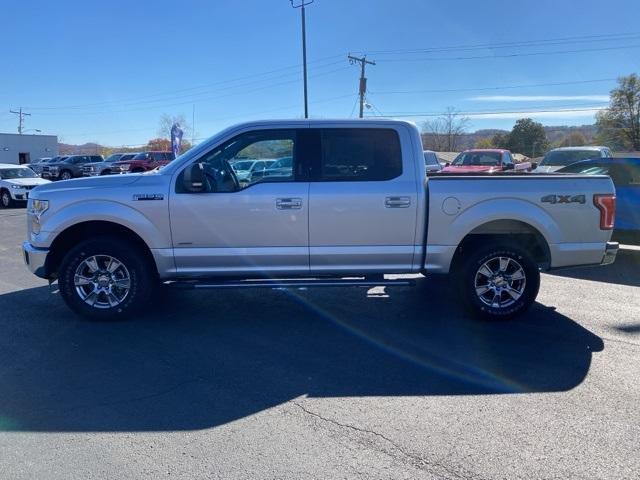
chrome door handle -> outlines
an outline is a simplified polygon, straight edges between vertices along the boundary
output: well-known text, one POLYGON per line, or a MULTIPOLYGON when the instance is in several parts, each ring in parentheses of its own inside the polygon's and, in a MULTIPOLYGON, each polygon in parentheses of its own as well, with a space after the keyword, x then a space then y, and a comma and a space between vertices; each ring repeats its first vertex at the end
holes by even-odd
POLYGON ((385 197, 385 208, 408 208, 411 203, 410 197, 397 197, 385 197))
POLYGON ((276 208, 281 210, 288 209, 302 209, 302 198, 277 198, 276 201, 276 208))

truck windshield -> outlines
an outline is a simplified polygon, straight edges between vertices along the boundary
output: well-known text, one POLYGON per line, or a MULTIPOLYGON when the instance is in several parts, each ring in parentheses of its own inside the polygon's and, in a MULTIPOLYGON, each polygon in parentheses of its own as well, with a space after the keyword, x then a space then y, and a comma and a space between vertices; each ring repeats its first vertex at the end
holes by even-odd
POLYGON ((29 168, 10 168, 8 169, 0 169, 0 179, 6 180, 8 179, 31 178, 35 178, 39 177, 29 168))
POLYGON ((500 165, 501 152, 463 152, 455 158, 451 165, 458 166, 496 166, 500 165))
POLYGON ((108 162, 115 162, 122 159, 123 155, 121 154, 113 154, 109 156, 103 161, 108 162))
POLYGON ((600 158, 600 152, 595 150, 566 150, 564 151, 552 151, 548 152, 540 163, 543 166, 565 166, 583 160, 598 158, 600 158))

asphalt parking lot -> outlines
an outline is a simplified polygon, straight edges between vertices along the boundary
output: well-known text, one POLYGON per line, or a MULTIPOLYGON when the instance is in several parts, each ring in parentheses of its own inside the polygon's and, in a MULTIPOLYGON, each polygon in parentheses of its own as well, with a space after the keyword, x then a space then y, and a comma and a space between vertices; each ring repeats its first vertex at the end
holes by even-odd
POLYGON ((624 250, 614 266, 544 275, 538 303, 525 316, 512 322, 490 323, 470 319, 460 308, 454 292, 440 279, 420 279, 420 288, 283 291, 168 292, 147 314, 126 322, 109 323, 91 322, 75 317, 48 287, 23 267, 19 246, 24 234, 24 209, 0 211, 0 478, 23 479, 148 478, 434 478, 457 479, 510 478, 640 478, 640 250, 624 250))

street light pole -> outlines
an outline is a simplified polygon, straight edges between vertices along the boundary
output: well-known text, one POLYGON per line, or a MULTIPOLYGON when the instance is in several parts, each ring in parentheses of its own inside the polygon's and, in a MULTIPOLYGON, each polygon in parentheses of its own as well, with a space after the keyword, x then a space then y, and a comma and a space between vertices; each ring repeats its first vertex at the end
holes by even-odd
POLYGON ((290 0, 291 6, 294 8, 301 8, 302 38, 303 62, 303 73, 304 95, 304 119, 308 118, 308 104, 307 81, 307 71, 306 48, 306 27, 305 6, 311 4, 315 0, 301 0, 300 4, 295 4, 294 0, 290 0))

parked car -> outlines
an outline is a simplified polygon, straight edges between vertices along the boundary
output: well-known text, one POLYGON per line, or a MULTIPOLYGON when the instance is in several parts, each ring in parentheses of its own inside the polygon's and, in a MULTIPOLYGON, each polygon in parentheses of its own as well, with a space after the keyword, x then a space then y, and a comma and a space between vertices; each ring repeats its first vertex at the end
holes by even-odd
POLYGON ((38 158, 31 161, 31 162, 25 165, 30 168, 34 171, 34 172, 39 173, 37 170, 37 166, 48 161, 52 159, 52 157, 41 157, 43 158, 38 158))
POLYGON ((608 158, 612 157, 611 151, 608 147, 600 146, 582 146, 580 147, 565 147, 553 149, 548 152, 540 162, 535 171, 538 173, 546 173, 553 172, 579 161, 589 159, 604 158, 608 158))
POLYGON ((274 160, 268 168, 262 171, 256 171, 252 176, 252 181, 255 181, 269 177, 270 180, 274 179, 291 177, 293 176, 292 163, 292 156, 287 156, 274 160))
POLYGON ((600 175, 608 175, 612 180, 616 189, 616 195, 615 234, 627 238, 631 238, 635 244, 640 240, 640 158, 602 158, 598 159, 581 161, 562 168, 556 172, 561 173, 600 175))
POLYGON ((73 155, 66 157, 64 157, 55 162, 49 162, 43 165, 41 177, 54 180, 67 180, 83 176, 82 168, 85 164, 104 161, 104 158, 100 155, 73 155))
POLYGON ((461 152, 451 163, 447 163, 441 172, 450 173, 492 173, 502 171, 513 170, 522 171, 531 170, 532 166, 530 162, 515 163, 510 150, 498 149, 471 149, 461 152))
POLYGON ((140 152, 130 159, 125 161, 120 161, 113 163, 111 169, 112 173, 138 173, 152 170, 167 164, 173 160, 173 153, 169 151, 150 151, 146 152, 140 152))
POLYGON ((104 162, 97 162, 85 164, 82 169, 83 173, 83 176, 91 176, 108 175, 114 173, 112 170, 113 165, 117 162, 124 162, 130 160, 137 155, 137 151, 136 153, 116 153, 111 155, 104 160, 104 162))
POLYGON ((432 173, 441 171, 442 167, 438 159, 436 152, 428 150, 423 151, 425 163, 425 168, 427 173, 432 173))
POLYGON ((39 177, 32 169, 25 165, 4 164, 0 164, 0 208, 8 208, 13 206, 17 202, 23 202, 27 201, 31 190, 37 186, 45 184, 50 182, 39 177))
POLYGON ((537 297, 541 269, 613 263, 619 245, 610 241, 616 192, 609 176, 540 175, 519 173, 489 175, 472 179, 449 174, 426 177, 419 129, 409 122, 379 119, 367 121, 302 120, 250 122, 232 127, 193 148, 160 171, 146 175, 115 175, 44 185, 34 190, 29 201, 24 259, 31 271, 42 278, 58 280, 60 295, 72 310, 84 316, 106 319, 124 318, 154 299, 161 281, 174 288, 273 288, 327 286, 412 286, 411 278, 385 278, 384 274, 437 273, 455 275, 458 295, 475 313, 492 318, 509 318, 526 310, 537 297), (277 168, 291 174, 242 187, 229 164, 258 143, 291 150, 277 168))
POLYGON ((275 161, 270 159, 268 160, 256 159, 252 160, 248 159, 242 159, 231 163, 231 165, 234 170, 238 182, 243 183, 250 183, 255 181, 263 176, 265 170, 269 168, 275 161))
POLYGON ((40 161, 30 164, 30 168, 39 175, 43 174, 42 173, 42 170, 45 164, 57 162, 67 157, 63 156, 56 156, 50 158, 40 159, 40 161))

